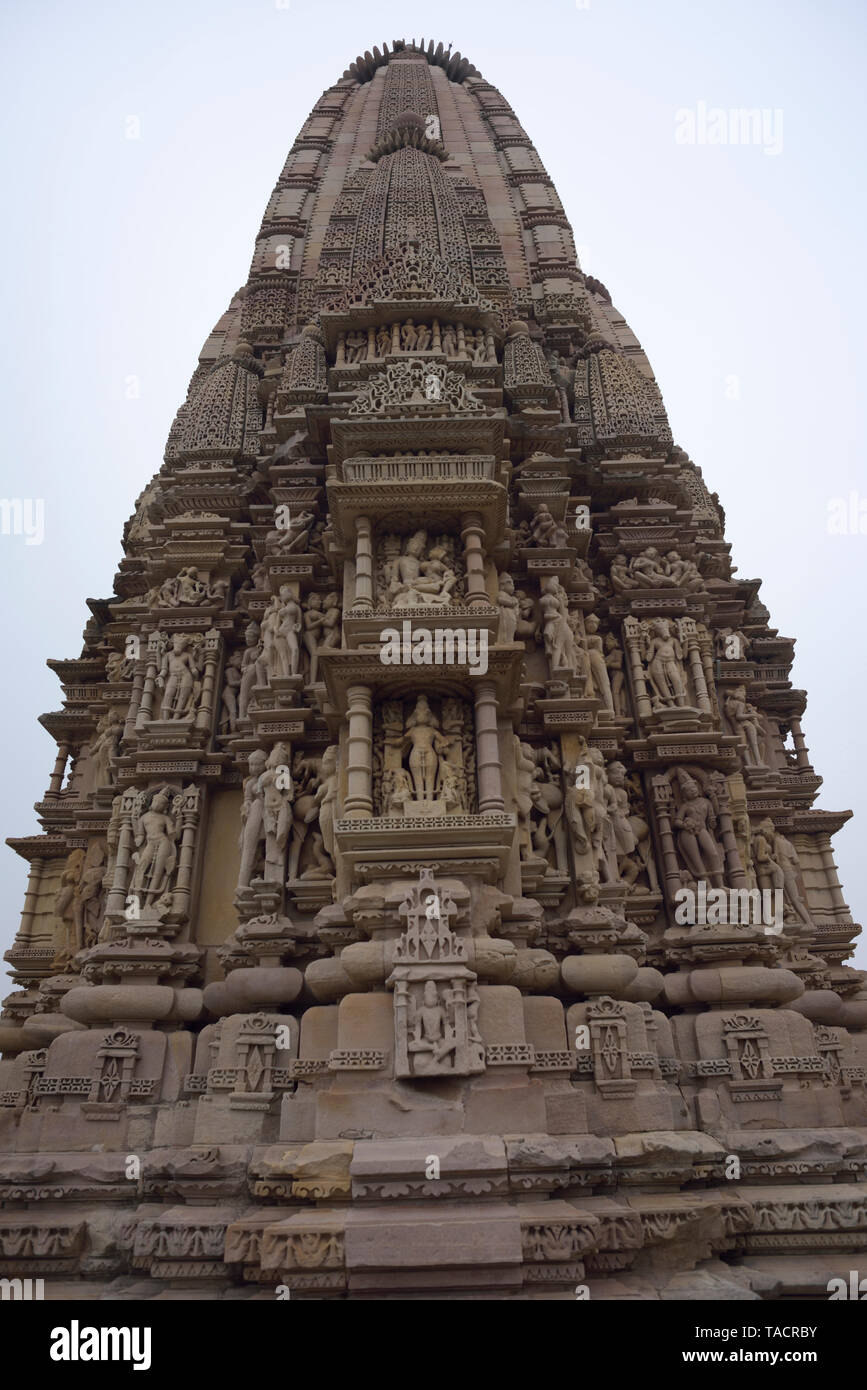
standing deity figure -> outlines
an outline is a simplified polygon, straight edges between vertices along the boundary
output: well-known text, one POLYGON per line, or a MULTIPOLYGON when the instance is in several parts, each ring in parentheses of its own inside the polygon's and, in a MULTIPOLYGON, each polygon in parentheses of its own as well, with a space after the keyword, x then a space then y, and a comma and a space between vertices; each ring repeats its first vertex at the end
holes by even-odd
POLYGON ((417 346, 417 332, 412 318, 408 318, 400 329, 400 342, 402 351, 407 352, 411 352, 415 350, 417 346))
POLYGON ((419 324, 416 328, 416 351, 421 352, 425 352, 430 349, 432 338, 431 330, 424 324, 419 324))
POLYGON ((365 360, 367 353, 367 334, 356 329, 347 333, 345 341, 345 359, 348 364, 353 364, 365 360))
POLYGON ((772 821, 767 818, 759 824, 757 832, 753 839, 754 864, 759 888, 765 890, 782 890, 785 899, 803 924, 809 927, 814 925, 800 889, 798 856, 794 847, 788 839, 777 831, 772 821))
POLYGON ((722 856, 715 836, 716 814, 710 800, 703 795, 697 782, 686 773, 681 773, 683 800, 673 819, 673 824, 677 834, 677 844, 689 874, 697 882, 703 879, 708 880, 713 887, 723 887, 722 856))
POLYGON ((306 595, 303 619, 303 642, 309 657, 309 684, 315 684, 318 673, 318 648, 322 643, 322 632, 324 621, 322 609, 322 596, 313 590, 306 595))
POLYGON ((241 890, 249 887, 264 834, 264 802, 260 792, 260 780, 266 770, 267 754, 260 749, 251 752, 248 758, 248 775, 244 782, 239 845, 241 860, 237 888, 241 890))
POLYGON ((381 358, 385 357, 391 352, 392 344, 392 338, 390 326, 383 325, 378 328, 375 336, 377 356, 381 358))
POLYGON ((92 787, 96 788, 114 784, 115 776, 111 761, 117 755, 124 728, 123 714, 119 708, 113 707, 97 723, 95 737, 89 747, 92 769, 92 787))
POLYGON ((727 693, 725 700, 725 713, 733 729, 741 734, 744 744, 747 764, 758 767, 765 765, 761 752, 760 740, 764 732, 760 713, 757 708, 746 700, 746 688, 742 685, 727 693))
POLYGON ((619 641, 613 633, 608 633, 605 638, 605 663, 608 671, 614 712, 617 717, 626 717, 627 711, 624 665, 624 654, 619 641))
POLYGON ((302 610, 290 586, 284 585, 279 588, 280 610, 275 642, 282 675, 293 676, 298 674, 300 663, 300 645, 299 636, 302 626, 302 610))
POLYGON ((628 775, 624 764, 614 760, 608 766, 609 807, 613 825, 618 866, 621 878, 632 888, 642 871, 647 875, 648 887, 646 891, 659 892, 659 883, 648 822, 633 811, 628 775))
POLYGON ((542 583, 540 602, 545 649, 551 670, 564 669, 574 672, 576 668, 576 647, 574 634, 569 622, 567 594, 557 578, 552 575, 542 583))
POLYGON ((331 875, 335 873, 336 857, 336 849, 334 828, 337 806, 338 774, 337 763, 338 745, 328 745, 322 757, 320 772, 320 781, 315 794, 315 805, 307 812, 306 821, 311 823, 318 818, 320 833, 324 850, 331 862, 331 875))
POLYGON ((443 326, 441 337, 442 350, 446 357, 454 357, 457 352, 457 337, 454 325, 449 322, 443 326))
POLYGON ((84 849, 75 849, 69 855, 60 880, 60 886, 54 900, 53 909, 56 920, 63 925, 65 939, 64 946, 56 953, 57 965, 67 965, 80 947, 78 942, 75 921, 75 899, 79 888, 85 857, 84 849))
MULTIPOLYGON (((153 793, 146 810, 135 809, 132 820, 137 851, 132 855, 136 866, 128 892, 139 909, 159 908, 160 900, 165 898, 177 860, 176 844, 180 829, 170 788, 164 787, 153 793)), ((139 806, 144 805, 148 794, 144 793, 145 800, 139 799, 139 806)))
POLYGON ((242 653, 241 664, 241 678, 238 701, 238 718, 243 721, 247 716, 252 691, 255 686, 263 686, 267 684, 267 673, 263 659, 263 650, 259 625, 251 621, 245 630, 245 647, 242 653))
POLYGON ((339 647, 341 638, 341 609, 339 595, 335 590, 326 595, 323 601, 322 618, 322 626, 319 644, 320 648, 332 650, 339 647))
POLYGON ((284 744, 276 743, 267 759, 266 765, 258 780, 256 794, 262 798, 262 827, 265 843, 265 861, 264 878, 266 882, 282 882, 286 849, 292 824, 293 784, 289 767, 289 754, 284 744))
POLYGON ((407 719, 401 747, 402 756, 409 749, 409 768, 416 800, 434 800, 439 766, 438 752, 448 750, 449 742, 439 731, 439 722, 430 707, 426 695, 419 695, 413 711, 407 719))
POLYGON ((519 601, 515 594, 515 586, 511 576, 507 571, 499 574, 499 587, 497 601, 499 609, 499 620, 496 640, 498 644, 514 642, 519 614, 519 601))
POLYGON ((192 638, 187 634, 175 634, 164 654, 156 682, 163 692, 160 714, 162 720, 184 719, 193 715, 198 694, 197 685, 201 674, 196 652, 192 645, 192 638))
POLYGON ((602 699, 605 709, 613 714, 615 709, 602 637, 598 635, 600 623, 596 614, 589 614, 585 619, 585 645, 589 661, 593 684, 597 693, 602 699))
POLYGON ((533 807, 533 785, 537 770, 536 762, 531 747, 521 741, 517 734, 513 734, 516 781, 515 788, 515 802, 517 813, 519 854, 522 859, 531 857, 533 848, 531 818, 533 807))
POLYGON ((219 724, 220 730, 229 733, 234 733, 237 727, 239 716, 238 697, 242 679, 242 667, 243 653, 238 650, 231 654, 225 666, 223 687, 221 697, 221 711, 219 724))
POLYGON ((685 706, 687 695, 682 664, 683 652, 680 641, 672 634, 669 619, 657 618, 650 623, 650 634, 646 640, 644 656, 647 664, 648 677, 655 696, 654 705, 656 709, 685 706))
POLYGON ((569 424, 571 420, 570 395, 572 388, 572 372, 558 350, 553 350, 547 358, 551 378, 557 390, 559 406, 563 423, 569 424))

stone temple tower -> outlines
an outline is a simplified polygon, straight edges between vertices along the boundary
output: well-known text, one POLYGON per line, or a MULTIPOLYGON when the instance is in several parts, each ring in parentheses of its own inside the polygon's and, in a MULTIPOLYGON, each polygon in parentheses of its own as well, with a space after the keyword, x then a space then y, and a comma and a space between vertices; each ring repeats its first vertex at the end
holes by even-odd
POLYGON ((806 695, 789 680, 794 641, 773 629, 756 580, 736 575, 719 500, 673 437, 649 363, 604 286, 578 267, 569 223, 539 156, 506 100, 459 54, 422 40, 365 52, 315 104, 268 201, 248 280, 207 339, 155 476, 137 501, 110 597, 92 600, 80 656, 50 662, 62 685, 62 707, 41 717, 59 747, 35 834, 9 842, 32 868, 0 1029, 0 1276, 43 1276, 53 1297, 271 1297, 281 1284, 296 1298, 573 1298, 579 1284, 595 1298, 821 1297, 867 1242, 867 988, 847 962, 857 930, 840 890, 830 840, 848 815, 813 807, 819 786, 800 727, 806 695))

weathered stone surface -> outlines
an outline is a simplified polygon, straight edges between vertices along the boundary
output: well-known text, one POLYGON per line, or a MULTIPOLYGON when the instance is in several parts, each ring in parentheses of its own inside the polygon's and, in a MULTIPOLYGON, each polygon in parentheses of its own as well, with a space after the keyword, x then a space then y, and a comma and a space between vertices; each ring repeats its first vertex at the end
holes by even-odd
POLYGON ((573 1299, 685 1301, 825 1298, 867 1237, 867 981, 847 965, 856 931, 835 872, 830 838, 849 814, 820 810, 791 672, 793 646, 731 562, 721 503, 674 438, 649 363, 604 286, 578 266, 570 225, 537 153, 502 96, 459 53, 402 42, 360 57, 316 103, 266 207, 249 279, 206 342, 159 467, 128 521, 112 596, 91 602, 81 655, 54 661, 63 707, 41 718, 59 750, 39 812, 41 833, 9 842, 32 868, 0 1023, 0 1277, 45 1276, 47 1298, 130 1299, 347 1298, 573 1299))

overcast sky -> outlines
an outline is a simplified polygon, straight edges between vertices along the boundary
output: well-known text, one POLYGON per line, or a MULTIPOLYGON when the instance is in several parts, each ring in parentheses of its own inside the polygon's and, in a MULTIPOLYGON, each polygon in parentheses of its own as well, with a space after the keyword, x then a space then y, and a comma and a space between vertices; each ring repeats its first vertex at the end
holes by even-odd
MULTIPOLYGON (((835 842, 845 894, 857 920, 867 893, 867 855, 858 849, 867 821, 863 730, 865 533, 829 534, 829 504, 851 495, 867 509, 863 459, 865 350, 864 257, 865 7, 856 0, 725 0, 533 0, 416 5, 309 0, 6 1, 0 24, 6 211, 0 227, 5 285, 4 371, 6 432, 0 496, 45 501, 44 541, 0 534, 6 673, 0 692, 4 751, 0 819, 6 835, 37 831, 32 805, 46 789, 56 749, 36 715, 59 707, 61 690, 45 659, 78 655, 88 596, 109 596, 132 500, 160 465, 165 438, 204 339, 248 272, 255 233, 285 156, 315 100, 362 50, 404 36, 454 43, 511 102, 560 191, 585 269, 604 282, 651 357, 676 437, 721 496, 739 573, 764 578, 762 595, 780 632, 797 637, 794 683, 810 692, 804 730, 815 766, 825 779, 818 805, 857 813, 835 842), (732 110, 764 113, 752 144, 732 143, 732 110)), ((5 847, 0 856, 0 950, 12 943, 23 898, 26 865, 5 847)))

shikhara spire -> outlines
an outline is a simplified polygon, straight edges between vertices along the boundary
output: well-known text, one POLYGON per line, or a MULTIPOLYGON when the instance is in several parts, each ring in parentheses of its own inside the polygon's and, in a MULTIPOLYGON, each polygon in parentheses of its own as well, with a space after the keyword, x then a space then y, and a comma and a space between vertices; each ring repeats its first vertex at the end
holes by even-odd
POLYGON ((205 344, 159 468, 127 525, 112 597, 92 602, 80 657, 52 662, 63 687, 63 708, 41 717, 59 747, 36 834, 9 842, 33 867, 0 1028, 0 1276, 43 1276, 63 1293, 156 1295, 205 1280, 216 1299, 283 1285, 295 1297, 479 1296, 658 1297, 820 1296, 847 1272, 866 1228, 865 977, 846 965, 856 930, 838 884, 829 838, 849 814, 822 811, 800 724, 806 697, 790 681, 793 642, 772 628, 755 580, 736 576, 719 501, 674 439, 648 360, 604 287, 578 266, 569 220, 537 153, 504 97, 459 53, 423 40, 365 52, 315 104, 268 201, 249 276, 205 344))

